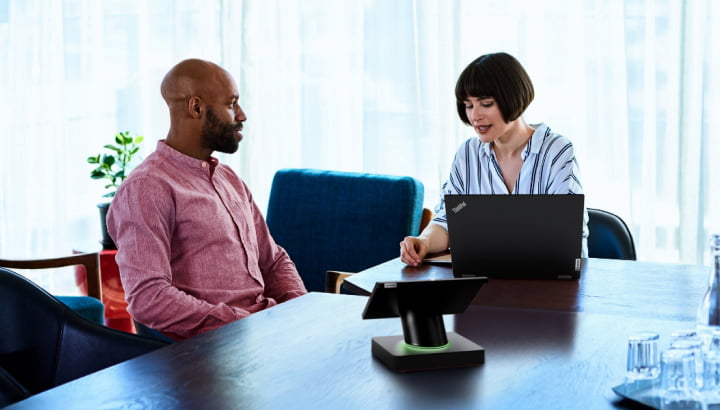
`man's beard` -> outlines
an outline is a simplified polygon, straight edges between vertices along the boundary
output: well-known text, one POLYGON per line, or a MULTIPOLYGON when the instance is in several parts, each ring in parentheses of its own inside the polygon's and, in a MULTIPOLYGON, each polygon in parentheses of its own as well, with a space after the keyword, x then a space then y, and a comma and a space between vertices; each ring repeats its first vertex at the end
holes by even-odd
POLYGON ((236 122, 223 123, 217 116, 211 108, 208 108, 206 114, 206 120, 202 127, 201 134, 203 145, 211 150, 226 153, 233 153, 237 151, 239 145, 239 141, 236 136, 236 132, 242 129, 242 123, 236 122))

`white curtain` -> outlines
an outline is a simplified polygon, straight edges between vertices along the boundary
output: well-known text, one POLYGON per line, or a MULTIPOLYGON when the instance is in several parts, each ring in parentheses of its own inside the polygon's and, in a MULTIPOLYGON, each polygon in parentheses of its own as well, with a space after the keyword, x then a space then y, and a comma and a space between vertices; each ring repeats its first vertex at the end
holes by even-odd
POLYGON ((248 119, 244 140, 237 154, 220 156, 249 184, 260 207, 265 208, 274 171, 284 167, 306 167, 410 175, 423 181, 426 191, 425 207, 433 208, 458 144, 474 134, 457 119, 453 94, 456 77, 471 60, 484 53, 507 50, 525 65, 536 87, 536 99, 524 116, 529 123, 544 122, 575 142, 588 206, 616 212, 631 226, 641 260, 703 263, 708 234, 720 231, 720 184, 711 182, 713 158, 720 158, 720 32, 720 6, 713 0, 553 0, 381 0, 349 1, 325 0, 147 0, 124 1, 70 0, 0 0, 0 255, 4 257, 55 256, 100 240, 97 205, 103 192, 102 183, 91 179, 85 157, 99 153, 118 131, 130 131, 147 137, 141 153, 144 157, 167 132, 168 116, 158 88, 163 75, 173 64, 189 56, 210 59, 226 67, 236 77, 248 119))

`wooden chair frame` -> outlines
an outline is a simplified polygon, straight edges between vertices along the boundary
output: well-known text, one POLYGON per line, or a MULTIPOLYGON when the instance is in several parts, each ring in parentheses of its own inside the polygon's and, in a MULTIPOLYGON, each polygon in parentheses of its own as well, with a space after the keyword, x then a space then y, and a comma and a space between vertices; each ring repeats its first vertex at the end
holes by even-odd
POLYGON ((88 295, 101 301, 102 303, 102 293, 101 280, 99 268, 99 253, 87 253, 77 254, 70 256, 54 258, 26 260, 14 260, 0 259, 0 267, 19 269, 45 269, 81 265, 85 267, 87 281, 88 295))

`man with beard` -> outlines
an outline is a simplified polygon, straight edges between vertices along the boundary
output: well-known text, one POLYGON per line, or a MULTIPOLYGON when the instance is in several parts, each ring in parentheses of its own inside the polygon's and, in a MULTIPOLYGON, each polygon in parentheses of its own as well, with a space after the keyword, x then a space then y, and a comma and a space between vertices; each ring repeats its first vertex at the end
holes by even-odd
POLYGON ((239 93, 234 80, 227 71, 208 61, 192 59, 180 62, 167 73, 161 84, 161 93, 169 108, 171 123, 166 139, 159 141, 155 152, 150 155, 131 173, 118 190, 107 215, 108 230, 118 247, 116 258, 130 313, 135 320, 175 340, 182 340, 245 317, 253 313, 307 293, 294 265, 285 251, 275 243, 247 186, 231 169, 210 155, 215 151, 233 153, 237 150, 246 116, 238 104, 239 93))

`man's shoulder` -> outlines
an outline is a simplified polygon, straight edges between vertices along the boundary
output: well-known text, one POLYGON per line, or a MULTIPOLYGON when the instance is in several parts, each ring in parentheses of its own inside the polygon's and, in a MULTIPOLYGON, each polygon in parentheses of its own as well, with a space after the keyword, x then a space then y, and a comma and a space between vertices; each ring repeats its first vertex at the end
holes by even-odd
POLYGON ((130 172, 126 179, 122 183, 118 190, 118 194, 122 191, 130 189, 135 190, 139 189, 143 191, 151 191, 167 185, 172 185, 172 181, 174 173, 165 166, 162 160, 152 153, 130 172))
POLYGON ((127 180, 140 178, 163 179, 168 177, 166 176, 177 174, 171 168, 169 162, 156 152, 153 152, 134 168, 128 176, 127 180))

